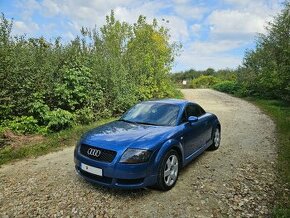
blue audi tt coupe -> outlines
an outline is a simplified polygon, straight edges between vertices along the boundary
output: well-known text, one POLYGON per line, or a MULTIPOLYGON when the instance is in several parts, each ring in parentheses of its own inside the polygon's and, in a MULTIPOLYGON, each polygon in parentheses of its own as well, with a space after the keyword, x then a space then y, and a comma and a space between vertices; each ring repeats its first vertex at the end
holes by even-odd
POLYGON ((126 112, 120 119, 95 128, 89 131, 82 136, 75 149, 74 156, 76 172, 90 182, 100 184, 104 186, 123 188, 139 188, 149 186, 154 186, 165 191, 170 189, 176 184, 180 169, 189 163, 195 158, 207 149, 214 150, 219 148, 221 136, 221 125, 216 115, 206 112, 197 104, 185 100, 169 99, 164 100, 150 101, 139 103, 126 112))

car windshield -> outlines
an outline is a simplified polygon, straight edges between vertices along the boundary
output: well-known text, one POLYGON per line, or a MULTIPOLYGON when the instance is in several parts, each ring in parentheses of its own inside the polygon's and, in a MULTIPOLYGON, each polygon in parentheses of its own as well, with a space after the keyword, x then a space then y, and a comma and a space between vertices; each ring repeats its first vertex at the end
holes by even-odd
POLYGON ((172 126, 176 124, 177 119, 179 111, 179 106, 171 104, 152 102, 144 102, 136 105, 123 115, 120 120, 122 120, 128 122, 146 124, 150 125, 165 126, 172 126))

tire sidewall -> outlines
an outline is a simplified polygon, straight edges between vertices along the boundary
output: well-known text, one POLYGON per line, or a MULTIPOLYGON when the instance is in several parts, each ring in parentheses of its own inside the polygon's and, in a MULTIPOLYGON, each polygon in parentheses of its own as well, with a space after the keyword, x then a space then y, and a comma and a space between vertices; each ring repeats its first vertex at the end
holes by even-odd
POLYGON ((221 141, 221 132, 219 128, 217 127, 215 127, 213 131, 213 133, 212 138, 213 142, 212 146, 214 150, 218 149, 220 145, 221 141), (218 129, 219 133, 219 144, 217 147, 215 144, 215 140, 214 142, 216 132, 218 129))
POLYGON ((180 159, 179 155, 175 150, 171 149, 166 153, 162 159, 161 163, 160 161, 158 176, 157 180, 157 184, 158 188, 164 191, 167 191, 173 188, 175 185, 178 179, 180 170, 180 159), (167 185, 164 180, 164 170, 166 166, 166 162, 171 155, 175 155, 177 157, 178 163, 178 170, 177 177, 174 183, 170 186, 167 185))

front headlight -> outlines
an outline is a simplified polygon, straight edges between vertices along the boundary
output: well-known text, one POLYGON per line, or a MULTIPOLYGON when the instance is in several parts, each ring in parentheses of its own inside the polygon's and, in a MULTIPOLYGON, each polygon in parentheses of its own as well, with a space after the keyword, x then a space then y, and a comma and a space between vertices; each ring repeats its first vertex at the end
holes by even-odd
POLYGON ((133 164, 136 163, 142 163, 146 162, 150 159, 151 153, 152 152, 148 150, 138 149, 127 149, 122 156, 120 162, 123 163, 133 164))

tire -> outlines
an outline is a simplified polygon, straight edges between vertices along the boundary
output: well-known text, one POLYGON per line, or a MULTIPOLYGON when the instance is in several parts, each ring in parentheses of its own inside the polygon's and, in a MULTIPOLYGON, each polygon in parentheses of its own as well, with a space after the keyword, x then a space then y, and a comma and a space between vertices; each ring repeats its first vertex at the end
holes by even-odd
POLYGON ((163 191, 167 191, 174 187, 178 179, 181 161, 179 155, 175 150, 171 149, 165 154, 160 163, 159 169, 158 171, 157 182, 155 186, 158 189, 163 191))
POLYGON ((209 150, 217 150, 219 148, 221 140, 220 128, 216 127, 213 132, 212 137, 213 142, 211 146, 210 145, 209 150))

